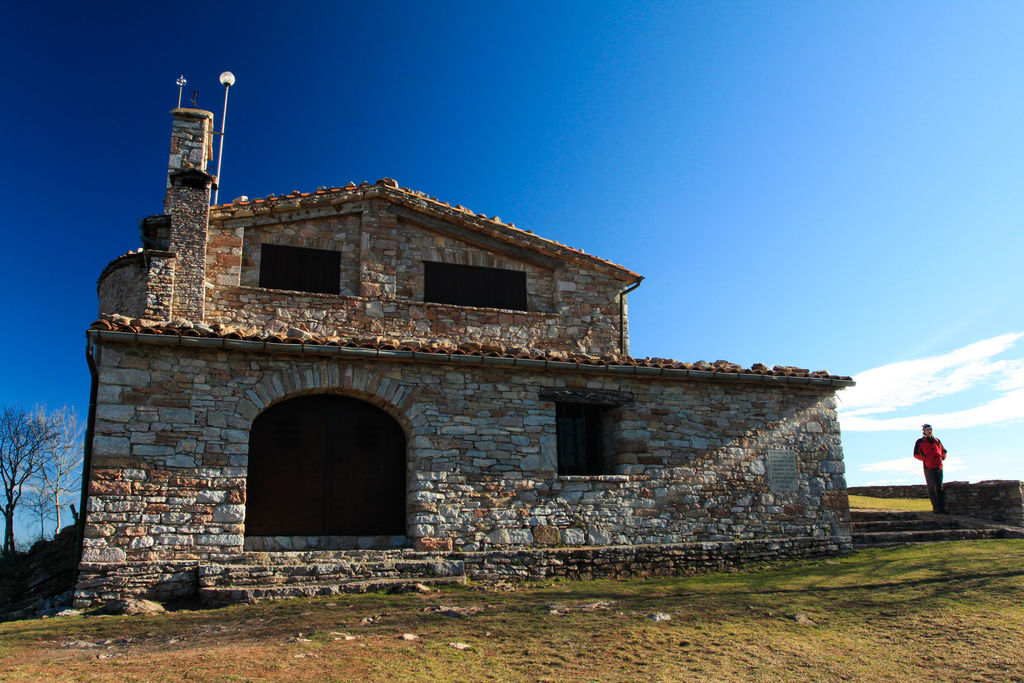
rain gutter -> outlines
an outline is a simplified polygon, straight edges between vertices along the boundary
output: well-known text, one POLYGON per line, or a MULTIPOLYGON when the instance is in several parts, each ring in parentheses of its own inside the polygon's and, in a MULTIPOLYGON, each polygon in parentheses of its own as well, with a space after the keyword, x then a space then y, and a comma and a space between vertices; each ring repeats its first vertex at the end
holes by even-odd
POLYGON ((80 504, 76 534, 76 572, 77 564, 81 561, 87 512, 88 482, 90 472, 98 390, 98 374, 94 357, 94 348, 95 338, 87 332, 86 358, 91 378, 90 393, 87 422, 83 446, 83 459, 80 504))
POLYGON ((625 295, 638 288, 642 282, 644 278, 641 276, 630 286, 620 291, 618 295, 619 303, 619 353, 622 355, 627 355, 625 347, 625 295))

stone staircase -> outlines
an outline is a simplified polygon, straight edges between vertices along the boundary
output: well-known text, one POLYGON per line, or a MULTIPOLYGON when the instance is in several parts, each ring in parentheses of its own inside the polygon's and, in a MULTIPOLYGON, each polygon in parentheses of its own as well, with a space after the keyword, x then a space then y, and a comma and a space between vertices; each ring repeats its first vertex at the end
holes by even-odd
POLYGON ((854 549, 897 546, 906 544, 960 540, 973 540, 995 538, 1015 538, 1024 537, 1024 530, 976 519, 951 515, 939 515, 927 512, 851 509, 852 537, 854 549))
POLYGON ((433 554, 406 549, 290 552, 248 552, 237 561, 223 564, 205 563, 198 567, 199 595, 202 602, 211 606, 258 600, 305 596, 317 596, 380 591, 396 592, 413 589, 416 584, 439 584, 466 583, 464 563, 460 560, 439 558, 433 554))

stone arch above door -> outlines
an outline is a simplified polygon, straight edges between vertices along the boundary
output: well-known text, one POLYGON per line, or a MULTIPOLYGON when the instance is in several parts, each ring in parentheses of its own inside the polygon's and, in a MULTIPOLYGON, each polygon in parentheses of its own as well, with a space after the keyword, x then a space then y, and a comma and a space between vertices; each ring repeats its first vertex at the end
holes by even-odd
POLYGON ((262 372, 259 380, 250 388, 244 388, 236 409, 238 415, 251 423, 259 414, 276 403, 298 396, 315 393, 337 393, 356 397, 380 407, 397 420, 409 438, 414 436, 413 421, 422 408, 415 402, 416 387, 385 376, 361 365, 324 361, 307 363, 297 362, 287 370, 274 370, 262 372))

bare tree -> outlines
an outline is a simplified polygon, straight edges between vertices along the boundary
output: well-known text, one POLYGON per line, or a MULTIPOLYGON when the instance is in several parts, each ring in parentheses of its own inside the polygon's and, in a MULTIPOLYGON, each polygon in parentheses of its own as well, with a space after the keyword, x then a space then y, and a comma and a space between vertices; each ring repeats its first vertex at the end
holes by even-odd
POLYGON ((2 512, 5 524, 3 555, 15 553, 14 528, 15 514, 27 481, 36 474, 41 466, 45 445, 52 437, 52 427, 41 408, 30 414, 20 407, 4 407, 0 413, 0 484, 3 488, 2 512))
POLYGON ((56 524, 54 535, 61 531, 61 509, 64 500, 78 490, 76 485, 80 482, 79 470, 82 464, 83 448, 82 436, 83 430, 75 410, 66 406, 46 416, 51 428, 51 436, 45 443, 43 460, 36 476, 39 488, 49 499, 56 524))
POLYGON ((23 516, 29 519, 33 524, 38 525, 38 537, 29 542, 29 546, 36 540, 47 540, 46 527, 47 523, 53 520, 54 514, 49 492, 37 484, 26 484, 21 507, 23 511, 23 516))

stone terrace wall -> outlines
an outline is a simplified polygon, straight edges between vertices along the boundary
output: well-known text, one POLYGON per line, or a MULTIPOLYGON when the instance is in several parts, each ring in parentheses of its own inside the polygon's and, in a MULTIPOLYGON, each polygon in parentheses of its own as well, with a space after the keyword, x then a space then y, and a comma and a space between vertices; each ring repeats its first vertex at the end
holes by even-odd
POLYGON ((73 601, 77 607, 84 608, 127 597, 139 597, 163 601, 195 597, 198 591, 198 561, 143 562, 122 563, 110 562, 81 563, 73 601))
MULTIPOLYGON (((944 483, 946 509, 952 514, 970 516, 1024 527, 1024 495, 1022 482, 1015 480, 993 480, 973 483, 955 481, 944 483)), ((929 498, 926 485, 917 485, 867 486, 849 487, 847 490, 850 495, 859 495, 883 498, 929 498)))
POLYGON ((443 339, 458 343, 465 341, 605 355, 616 354, 619 349, 619 313, 617 293, 625 286, 622 281, 579 264, 540 256, 523 248, 509 247, 510 253, 492 252, 456 238, 439 234, 395 215, 386 201, 377 198, 329 207, 330 213, 299 211, 256 215, 211 223, 207 259, 207 281, 215 285, 207 293, 206 322, 256 327, 282 333, 292 328, 326 336, 379 335, 411 340, 443 339), (423 303, 423 260, 429 260, 527 271, 528 312, 521 312, 423 303), (262 242, 336 250, 342 252, 341 295, 296 293, 258 288, 259 246, 262 242))
POLYGON ((925 484, 917 485, 894 485, 864 486, 848 487, 847 491, 849 495, 857 495, 882 498, 928 498, 927 488, 925 484))
POLYGON ((536 580, 555 577, 562 577, 577 580, 680 575, 689 573, 720 570, 779 559, 830 556, 851 552, 849 538, 802 538, 653 545, 613 546, 577 548, 518 549, 464 553, 451 553, 450 558, 464 561, 466 573, 471 579, 481 581, 508 579, 536 580))
POLYGON ((1013 480, 992 480, 969 484, 965 482, 951 482, 944 485, 947 510, 952 513, 981 518, 1017 526, 1024 526, 1024 482, 1013 480))
MULTIPOLYGON (((482 551, 445 553, 446 561, 461 563, 467 576, 475 581, 538 580, 558 577, 578 580, 679 575, 736 568, 756 563, 790 559, 834 556, 850 552, 852 548, 849 537, 810 538, 795 537, 783 539, 648 545, 580 547, 516 548, 482 551)), ((238 565, 213 565, 197 561, 150 563, 132 563, 119 565, 85 564, 81 566, 75 595, 76 605, 82 608, 128 596, 164 600, 193 597, 201 590, 200 572, 205 577, 238 573, 238 565)), ((381 570, 360 571, 359 578, 366 580, 391 577, 395 570, 384 563, 381 570)), ((231 601, 252 600, 252 590, 242 587, 231 601)), ((267 565, 251 564, 253 577, 262 577, 268 574, 267 565)), ((281 571, 275 578, 287 577, 287 571, 281 571)), ((359 555, 350 559, 358 563, 359 555)), ((340 560, 333 556, 332 563, 340 560)))

